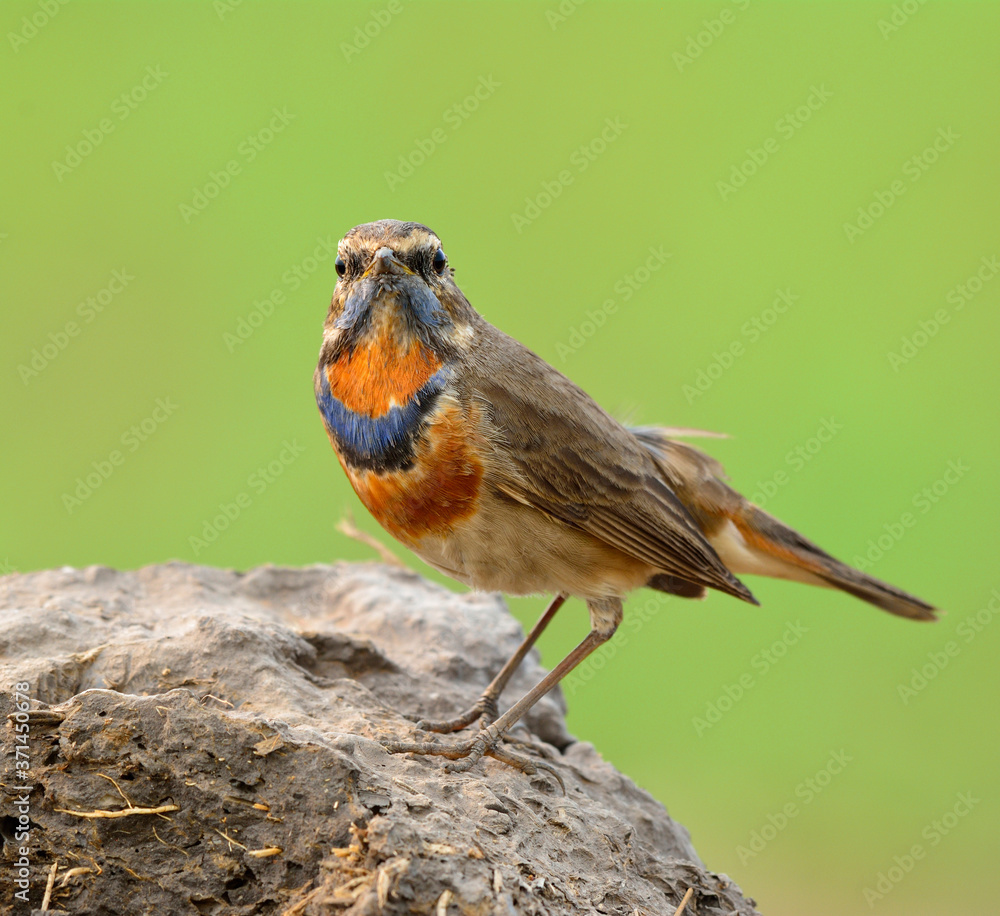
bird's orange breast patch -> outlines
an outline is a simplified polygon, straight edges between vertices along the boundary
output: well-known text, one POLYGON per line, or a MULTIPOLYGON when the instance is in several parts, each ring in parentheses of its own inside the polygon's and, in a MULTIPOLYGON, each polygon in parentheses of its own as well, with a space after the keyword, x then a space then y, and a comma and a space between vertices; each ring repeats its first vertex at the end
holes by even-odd
POLYGON ((358 496, 377 521, 394 537, 412 548, 426 535, 444 535, 458 522, 472 515, 476 509, 482 476, 482 464, 473 451, 468 433, 475 426, 457 404, 449 404, 436 412, 416 449, 414 464, 406 470, 380 472, 344 467, 358 496))
POLYGON ((404 350, 389 335, 380 335, 374 339, 363 342, 342 354, 325 368, 331 393, 347 409, 363 416, 378 417, 385 415, 395 405, 403 405, 410 401, 443 365, 435 354, 419 340, 413 341, 404 350))

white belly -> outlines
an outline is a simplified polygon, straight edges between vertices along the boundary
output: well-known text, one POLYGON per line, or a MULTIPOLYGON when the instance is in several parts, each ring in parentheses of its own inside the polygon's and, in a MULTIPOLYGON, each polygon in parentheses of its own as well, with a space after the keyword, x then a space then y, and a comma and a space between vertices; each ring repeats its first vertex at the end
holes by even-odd
POLYGON ((584 533, 558 522, 527 506, 487 496, 474 517, 457 525, 448 537, 426 536, 414 550, 427 563, 449 576, 480 590, 500 591, 512 595, 551 594, 560 593, 586 598, 621 597, 646 583, 655 571, 648 564, 627 556, 584 533))

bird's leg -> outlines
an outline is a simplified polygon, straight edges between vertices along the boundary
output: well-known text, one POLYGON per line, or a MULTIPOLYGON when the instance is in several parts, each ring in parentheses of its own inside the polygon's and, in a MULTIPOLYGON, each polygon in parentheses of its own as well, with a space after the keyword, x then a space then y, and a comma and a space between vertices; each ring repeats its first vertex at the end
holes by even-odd
POLYGON ((412 753, 444 756, 456 761, 445 766, 450 772, 461 772, 469 769, 485 755, 494 757, 528 773, 535 772, 536 765, 529 759, 497 747, 504 735, 534 704, 597 648, 611 638, 621 620, 622 608, 620 599, 603 599, 588 602, 591 618, 591 630, 581 643, 574 649, 530 691, 495 722, 481 729, 474 738, 466 742, 450 745, 435 741, 419 743, 403 742, 392 742, 384 745, 392 753, 412 753))
POLYGON ((566 595, 556 595, 548 607, 518 648, 489 685, 474 705, 455 718, 441 721, 419 719, 416 724, 419 729, 436 732, 453 732, 466 727, 478 719, 481 729, 491 724, 497 719, 498 713, 497 703, 502 692, 509 680, 534 644, 566 599, 566 595))

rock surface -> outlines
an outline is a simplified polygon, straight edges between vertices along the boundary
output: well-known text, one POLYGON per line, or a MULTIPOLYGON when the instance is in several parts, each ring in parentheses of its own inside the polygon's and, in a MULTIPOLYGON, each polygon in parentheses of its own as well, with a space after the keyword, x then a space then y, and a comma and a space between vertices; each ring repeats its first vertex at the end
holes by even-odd
MULTIPOLYGON (((532 777, 487 758, 467 774, 447 774, 440 758, 389 755, 379 740, 421 737, 404 714, 446 717, 471 704, 520 641, 522 630, 496 595, 456 595, 404 570, 372 564, 258 569, 243 573, 173 563, 125 573, 97 566, 0 578, 0 715, 3 725, 1 912, 38 913, 52 864, 58 863, 48 911, 78 914, 437 914, 668 914, 693 887, 686 913, 702 916, 757 912, 728 879, 704 870, 687 836, 658 802, 566 733, 558 692, 540 702, 518 734, 530 755, 550 761, 565 781, 566 795, 544 771, 532 777), (30 904, 13 898, 19 853, 17 800, 27 794, 30 808, 30 904), (17 685, 27 685, 31 703, 27 770, 17 768, 17 685)), ((532 652, 503 698, 513 701, 544 673, 532 652)))

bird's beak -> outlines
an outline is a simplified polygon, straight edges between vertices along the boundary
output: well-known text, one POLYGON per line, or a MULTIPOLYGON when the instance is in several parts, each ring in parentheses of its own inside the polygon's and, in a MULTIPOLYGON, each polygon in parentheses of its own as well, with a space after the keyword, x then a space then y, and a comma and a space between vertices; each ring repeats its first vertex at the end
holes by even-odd
POLYGON ((383 302, 411 313, 419 319, 428 323, 439 323, 437 315, 441 308, 440 303, 417 272, 410 269, 401 262, 390 247, 381 247, 376 251, 363 275, 348 288, 343 310, 334 322, 334 326, 341 329, 349 329, 363 319, 377 303, 383 302))
POLYGON ((414 274, 397 259, 393 250, 388 247, 382 247, 375 252, 371 263, 363 275, 363 278, 389 276, 404 276, 414 274))

